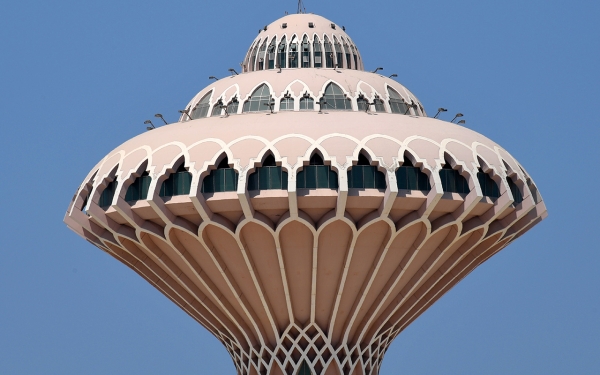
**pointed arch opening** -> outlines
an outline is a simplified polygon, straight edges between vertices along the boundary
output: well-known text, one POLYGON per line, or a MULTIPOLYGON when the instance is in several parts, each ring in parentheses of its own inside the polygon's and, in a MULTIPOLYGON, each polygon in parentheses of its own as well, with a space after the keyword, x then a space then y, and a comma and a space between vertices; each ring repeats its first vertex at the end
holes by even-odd
POLYGON ((281 168, 283 167, 277 166, 273 153, 269 153, 264 159, 261 167, 256 168, 255 172, 250 175, 248 179, 248 191, 263 190, 288 190, 288 173, 281 168))
POLYGON ((170 197, 182 195, 188 195, 190 192, 192 176, 190 172, 185 168, 185 162, 182 162, 174 173, 173 173, 162 183, 161 188, 159 194, 160 197, 170 197))
POLYGON ((346 97, 343 91, 337 84, 333 83, 329 83, 326 88, 323 96, 320 102, 325 102, 325 108, 332 110, 340 110, 351 111, 352 107, 350 99, 346 97))
POLYGON ((211 117, 214 116, 220 116, 222 113, 223 107, 223 103, 221 99, 219 99, 213 106, 212 112, 211 113, 211 117))
POLYGON ((386 110, 384 101, 377 95, 375 95, 374 102, 376 112, 387 112, 386 110))
POLYGON ((396 172, 397 185, 398 189, 411 190, 430 191, 431 189, 429 178, 420 168, 414 166, 409 157, 405 153, 403 163, 396 172))
POLYGON ((201 189, 201 193, 209 193, 226 192, 237 191, 238 183, 238 174, 235 169, 230 167, 228 159, 226 155, 219 163, 216 169, 212 170, 209 175, 204 178, 201 189))
POLYGON ((254 48, 253 48, 250 60, 250 71, 255 71, 256 69, 256 58, 258 53, 258 49, 260 44, 260 41, 258 41, 254 48))
POLYGON ((227 114, 228 115, 234 115, 238 113, 239 102, 236 95, 236 97, 232 98, 232 99, 228 104, 226 108, 227 114))
POLYGON ((271 42, 269 46, 267 51, 268 69, 270 70, 275 68, 276 52, 276 46, 277 48, 276 42, 276 38, 274 37, 271 42))
POLYGON ((263 83, 254 91, 249 99, 244 103, 243 108, 243 113, 252 112, 258 112, 269 111, 270 109, 271 94, 268 85, 263 83))
POLYGON ((319 39, 316 35, 313 42, 314 60, 314 67, 316 68, 320 68, 323 66, 322 63, 322 47, 319 39))
POLYGON ((352 50, 353 57, 354 63, 354 69, 357 70, 358 70, 358 63, 357 50, 353 44, 350 45, 350 46, 352 50))
POLYGON ((442 184, 443 191, 448 192, 466 194, 470 193, 470 189, 466 178, 460 174, 458 170, 453 169, 451 164, 448 158, 446 157, 444 166, 439 172, 442 184))
POLYGON ((326 68, 333 68, 334 66, 334 54, 332 45, 327 36, 325 34, 324 39, 324 48, 326 64, 326 68))
POLYGON ((342 46, 338 39, 334 36, 334 45, 336 57, 336 62, 335 60, 336 66, 340 69, 344 67, 343 60, 343 53, 342 46))
POLYGON ((310 110, 310 111, 314 110, 314 99, 307 94, 301 98, 299 103, 300 105, 300 111, 305 111, 310 110))
POLYGON ((311 66, 311 44, 308 38, 305 34, 301 45, 301 67, 304 68, 310 68, 311 66))
POLYGON ((478 170, 477 177, 483 196, 494 198, 500 198, 500 191, 498 185, 492 178, 489 174, 484 172, 480 167, 478 170))
POLYGON ((298 49, 299 51, 298 44, 298 40, 296 36, 294 35, 290 43, 289 50, 289 68, 297 68, 298 66, 298 49))
POLYGON ((359 155, 357 164, 352 167, 347 173, 348 185, 349 188, 364 189, 381 189, 385 190, 387 186, 386 181, 385 174, 381 172, 374 166, 372 166, 369 160, 366 156, 363 151, 359 155))
POLYGON ((263 43, 261 45, 258 52, 257 61, 257 70, 264 70, 265 68, 265 55, 267 47, 267 39, 265 39, 263 43))
POLYGON ((280 111, 293 111, 294 109, 294 98, 293 98, 290 96, 283 96, 285 97, 281 99, 280 104, 280 111))
POLYGON ((148 172, 149 171, 144 171, 141 176, 136 178, 133 183, 129 186, 124 200, 130 204, 134 204, 140 200, 146 200, 149 192, 149 189, 152 179, 148 172))
POLYGON ((514 200, 513 204, 514 206, 518 205, 523 202, 524 199, 520 189, 511 177, 507 177, 507 182, 513 196, 514 200))
POLYGON ((109 208, 112 204, 114 196, 116 192, 118 186, 118 182, 114 179, 106 185, 100 196, 98 203, 98 206, 105 210, 109 208))
POLYGON ((370 104, 368 100, 362 94, 357 98, 357 102, 358 110, 361 111, 368 111, 370 108, 370 104))
POLYGON ((389 103, 392 113, 402 114, 406 114, 407 110, 408 112, 408 107, 403 98, 393 89, 389 87, 388 86, 388 90, 389 98, 390 98, 389 103))
POLYGON ((208 115, 209 110, 210 106, 210 100, 212 95, 212 91, 211 91, 202 98, 196 105, 193 109, 191 114, 191 118, 194 119, 198 119, 207 117, 208 115))
POLYGON ((286 38, 287 37, 283 36, 279 44, 278 51, 278 58, 277 56, 278 62, 278 68, 286 68, 287 54, 287 43, 286 38))
POLYGON ((302 171, 298 171, 296 187, 299 189, 338 189, 338 175, 331 167, 324 164, 324 161, 320 154, 314 152, 309 161, 309 165, 304 166, 302 171))
POLYGON ((343 43, 344 50, 346 59, 346 68, 348 69, 352 69, 352 64, 351 51, 348 43, 345 38, 341 38, 343 43))

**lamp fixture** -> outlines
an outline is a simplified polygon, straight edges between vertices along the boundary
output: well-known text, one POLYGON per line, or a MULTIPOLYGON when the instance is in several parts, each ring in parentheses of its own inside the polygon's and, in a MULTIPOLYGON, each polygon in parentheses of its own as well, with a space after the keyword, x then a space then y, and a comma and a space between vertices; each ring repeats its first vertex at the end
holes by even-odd
POLYGON ((456 118, 462 117, 465 116, 461 113, 457 113, 453 119, 452 119, 451 123, 453 123, 456 118))
POLYGON ((220 80, 214 76, 211 76, 207 79, 211 80, 209 79, 214 79, 216 81, 220 80))
POLYGON ((270 103, 263 103, 264 105, 269 107, 271 114, 274 114, 274 110, 275 102, 273 101, 268 102, 270 103))
POLYGON ((235 73, 235 75, 238 75, 237 71, 235 69, 231 68, 229 68, 228 71, 232 73, 232 77, 235 73))
POLYGON ((324 99, 323 97, 319 99, 319 102, 315 103, 319 105, 319 110, 318 114, 323 114, 323 106, 326 105, 327 105, 327 103, 324 99))
POLYGON ((456 123, 458 124, 466 124, 466 120, 461 120, 456 123))
POLYGON ((164 123, 166 125, 168 124, 164 118, 162 114, 159 113, 154 115, 156 118, 160 118, 164 123))
POLYGON ((436 119, 442 111, 443 112, 447 112, 447 109, 443 108, 438 108, 438 112, 436 114, 433 118, 436 119))
POLYGON ((147 120, 143 122, 145 123, 143 124, 149 124, 152 126, 147 126, 146 128, 148 131, 153 130, 156 128, 152 122, 150 121, 152 120, 147 120))
POLYGON ((384 70, 384 68, 383 67, 379 67, 375 69, 372 73, 376 73, 380 70, 384 70))
POLYGON ((192 120, 192 119, 189 114, 189 112, 186 108, 186 110, 180 110, 178 111, 179 113, 187 115, 187 117, 190 119, 188 120, 192 120))
POLYGON ((399 76, 397 74, 393 74, 388 77, 390 78, 395 78, 399 76))

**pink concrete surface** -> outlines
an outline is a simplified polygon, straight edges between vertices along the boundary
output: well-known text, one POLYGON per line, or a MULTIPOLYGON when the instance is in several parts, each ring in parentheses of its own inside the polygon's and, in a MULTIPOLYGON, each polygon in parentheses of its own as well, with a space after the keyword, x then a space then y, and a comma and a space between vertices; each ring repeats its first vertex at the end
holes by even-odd
MULTIPOLYGON (((547 216, 545 204, 532 178, 510 153, 478 132, 454 124, 422 116, 393 114, 389 107, 388 88, 393 88, 409 103, 421 104, 411 92, 390 78, 358 70, 304 68, 253 72, 219 80, 199 92, 186 108, 192 108, 209 93, 211 108, 219 99, 226 103, 236 96, 240 102, 239 113, 170 124, 136 136, 109 152, 90 172, 78 188, 65 216, 65 224, 79 235, 135 271, 222 341, 235 363, 238 374, 296 374, 304 362, 317 375, 377 375, 386 350, 397 335, 464 277, 547 216), (306 94, 317 100, 331 81, 339 85, 351 101, 354 111, 293 111, 279 112, 279 99, 288 94, 297 100, 306 94), (339 189, 296 189, 296 178, 315 152, 338 174, 339 189), (247 179, 270 153, 288 174, 288 190, 247 191, 247 179), (357 163, 360 152, 385 175, 387 189, 349 189, 346 173, 357 163), (237 192, 202 194, 202 181, 224 157, 239 176, 237 192), (395 173, 406 157, 430 178, 431 191, 398 190, 395 173), (192 175, 191 194, 166 198, 158 196, 162 182, 182 164, 192 175), (243 103, 260 84, 267 83, 276 102, 275 113, 241 114, 243 103), (447 163, 467 179, 471 192, 464 194, 444 192, 438 172, 447 163), (125 202, 126 189, 146 171, 152 179, 147 201, 125 202), (476 175, 480 168, 500 186, 500 198, 484 197, 476 175), (377 96, 385 102, 386 112, 358 112, 356 100, 361 94, 371 101, 377 96), (109 208, 97 206, 101 193, 112 180, 119 185, 109 208), (507 181, 515 182, 524 199, 517 205, 507 181)), ((257 41, 280 33, 283 20, 288 23, 285 33, 343 33, 339 26, 332 30, 330 21, 314 15, 290 15, 271 24, 257 36, 257 41), (308 29, 308 19, 315 21, 315 29, 308 29)))

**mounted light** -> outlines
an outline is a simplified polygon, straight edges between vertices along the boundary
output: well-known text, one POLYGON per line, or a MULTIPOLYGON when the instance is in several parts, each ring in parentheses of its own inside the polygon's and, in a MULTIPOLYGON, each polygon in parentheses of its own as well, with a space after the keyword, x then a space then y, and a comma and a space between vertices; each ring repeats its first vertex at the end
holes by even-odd
POLYGON ((441 112, 447 112, 447 109, 443 108, 438 108, 438 111, 434 117, 435 118, 437 118, 441 112))
POLYGON ((190 119, 188 120, 192 120, 192 119, 189 114, 189 112, 186 108, 186 110, 181 110, 177 111, 181 114, 183 114, 188 115, 186 116, 190 119))
POLYGON ((166 125, 168 124, 164 118, 163 115, 159 113, 160 114, 156 114, 154 115, 156 118, 160 118, 164 123, 166 125))
POLYGON ((453 121, 457 118, 465 116, 461 113, 457 113, 453 119, 452 119, 451 123, 453 123, 453 121))

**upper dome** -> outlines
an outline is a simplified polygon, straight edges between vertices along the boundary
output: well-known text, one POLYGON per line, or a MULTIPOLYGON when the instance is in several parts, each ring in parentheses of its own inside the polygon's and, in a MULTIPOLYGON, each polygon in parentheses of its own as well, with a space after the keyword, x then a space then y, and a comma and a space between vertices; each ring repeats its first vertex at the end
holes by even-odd
POLYGON ((313 14, 291 14, 279 19, 260 30, 258 35, 250 46, 243 63, 243 72, 249 72, 263 70, 285 68, 337 68, 360 70, 364 70, 363 62, 357 47, 346 33, 344 28, 323 17, 313 14))

